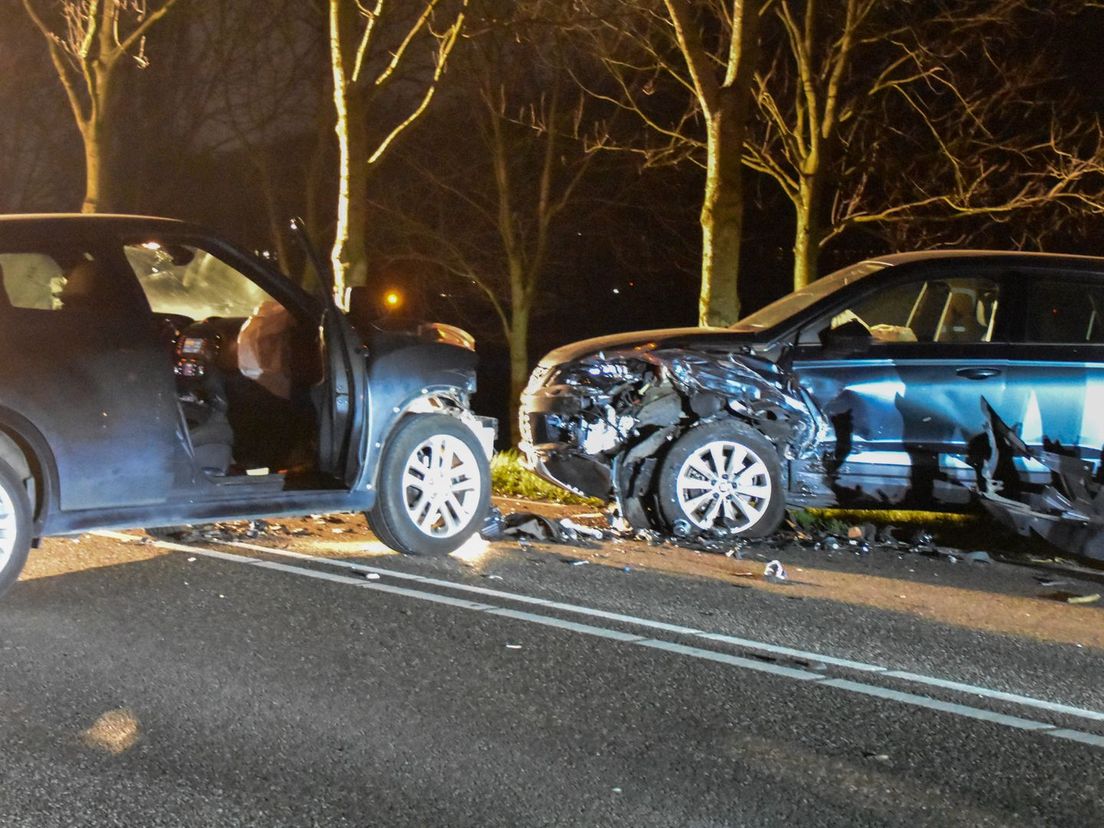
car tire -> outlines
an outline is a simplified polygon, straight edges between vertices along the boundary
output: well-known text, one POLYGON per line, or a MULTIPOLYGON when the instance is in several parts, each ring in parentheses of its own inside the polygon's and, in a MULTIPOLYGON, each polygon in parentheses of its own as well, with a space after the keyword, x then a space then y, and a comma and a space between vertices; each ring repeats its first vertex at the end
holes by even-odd
POLYGON ((750 426, 731 420, 720 420, 691 429, 674 443, 662 463, 657 486, 657 498, 660 512, 669 530, 678 535, 693 535, 715 530, 746 537, 764 537, 777 530, 785 516, 785 494, 782 483, 781 466, 776 449, 763 435, 750 426))
POLYGON ((475 434, 455 417, 444 414, 407 415, 386 442, 381 460, 376 506, 366 514, 372 530, 384 544, 404 554, 447 554, 458 548, 482 526, 490 504, 490 474, 489 463, 475 434))
POLYGON ((24 567, 31 544, 32 523, 33 519, 31 506, 27 491, 20 477, 7 463, 0 461, 0 595, 4 594, 15 582, 24 567))

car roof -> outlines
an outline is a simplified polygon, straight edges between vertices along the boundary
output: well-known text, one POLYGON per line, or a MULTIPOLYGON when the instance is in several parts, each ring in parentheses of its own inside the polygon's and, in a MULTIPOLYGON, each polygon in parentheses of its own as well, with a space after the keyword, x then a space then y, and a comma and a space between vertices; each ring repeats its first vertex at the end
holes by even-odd
POLYGON ((870 257, 866 261, 887 266, 899 266, 931 261, 939 261, 968 260, 975 263, 982 262, 994 264, 1067 267, 1086 268, 1104 268, 1104 257, 1098 257, 1073 254, 972 249, 938 249, 933 250, 899 253, 870 257))
POLYGON ((60 231, 67 229, 107 227, 123 232, 148 230, 153 229, 194 230, 198 228, 176 219, 137 215, 66 213, 45 213, 41 214, 0 214, 0 229, 24 228, 31 226, 38 228, 51 228, 60 231))

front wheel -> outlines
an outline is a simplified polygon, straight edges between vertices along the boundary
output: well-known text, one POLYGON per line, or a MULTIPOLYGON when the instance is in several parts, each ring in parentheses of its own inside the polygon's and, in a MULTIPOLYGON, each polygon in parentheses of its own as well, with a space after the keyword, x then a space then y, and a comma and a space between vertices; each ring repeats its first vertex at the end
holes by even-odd
POLYGON ((4 594, 17 579, 25 563, 31 544, 31 527, 32 519, 31 508, 27 492, 19 477, 6 462, 0 461, 0 595, 4 594))
POLYGON ((666 457, 660 473, 657 492, 660 510, 669 527, 679 534, 719 531, 749 537, 761 537, 774 533, 784 518, 785 503, 780 464, 776 450, 758 431, 741 423, 722 420, 692 429, 677 440, 666 457))
POLYGON ((367 516, 374 533, 389 547, 406 554, 428 553, 446 554, 460 547, 482 524, 490 504, 490 477, 489 464, 475 435, 456 418, 445 414, 418 414, 405 417, 385 445, 381 461, 377 502, 367 516))

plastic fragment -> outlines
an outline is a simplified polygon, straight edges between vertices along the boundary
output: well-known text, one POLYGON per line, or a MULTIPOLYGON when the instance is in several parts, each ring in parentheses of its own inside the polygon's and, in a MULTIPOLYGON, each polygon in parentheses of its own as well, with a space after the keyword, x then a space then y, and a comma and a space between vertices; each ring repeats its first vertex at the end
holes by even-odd
POLYGON ((778 560, 772 560, 766 564, 763 574, 764 578, 774 578, 778 580, 787 580, 788 576, 782 563, 778 560))
POLYGON ((1094 594, 1076 595, 1071 595, 1066 598, 1066 602, 1070 604, 1087 604, 1094 603, 1100 600, 1101 597, 1099 593, 1092 593, 1094 594))
POLYGON ((604 540, 605 534, 599 529, 581 524, 577 523, 569 518, 564 518, 559 522, 562 528, 583 536, 597 540, 604 540))

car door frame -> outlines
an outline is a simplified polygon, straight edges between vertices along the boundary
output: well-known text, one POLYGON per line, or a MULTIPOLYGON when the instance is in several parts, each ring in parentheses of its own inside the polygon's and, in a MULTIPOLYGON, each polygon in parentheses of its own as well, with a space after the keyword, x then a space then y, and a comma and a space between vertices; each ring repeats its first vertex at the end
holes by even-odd
MULTIPOLYGON (((997 397, 989 402, 999 408, 1008 351, 1009 320, 1007 306, 1009 265, 999 262, 958 259, 925 261, 891 268, 866 278, 834 294, 795 330, 792 364, 804 389, 821 405, 832 392, 833 380, 816 374, 838 367, 853 370, 857 362, 867 361, 878 377, 867 385, 883 386, 887 395, 895 384, 906 387, 901 371, 913 372, 927 367, 945 383, 947 371, 954 371, 964 382, 972 380, 966 372, 983 367, 988 394, 979 394, 976 431, 982 431, 981 396, 997 397), (811 341, 810 332, 819 331, 827 320, 877 292, 908 283, 955 277, 992 279, 998 286, 1001 297, 992 337, 987 343, 904 343, 861 340, 851 349, 829 352, 819 340, 811 341), (948 358, 948 348, 954 348, 954 355, 948 358), (992 378, 999 376, 1000 389, 992 378)), ((848 460, 854 447, 847 438, 836 435, 820 458, 798 465, 791 477, 791 486, 806 486, 811 474, 804 466, 821 469, 836 503, 931 501, 935 504, 967 501, 968 491, 948 481, 972 478, 974 471, 965 460, 970 445, 938 440, 910 442, 905 412, 901 412, 900 435, 889 434, 880 444, 848 460), (936 458, 934 463, 922 459, 930 455, 936 458), (926 465, 917 466, 918 458, 926 465)), ((834 390, 841 395, 855 382, 839 382, 834 390)))
MULTIPOLYGON (((334 466, 325 470, 344 483, 348 491, 352 490, 361 476, 366 460, 366 425, 369 408, 365 361, 359 340, 344 315, 332 300, 314 296, 264 259, 250 254, 218 235, 184 224, 172 224, 148 229, 145 235, 199 248, 215 255, 265 291, 302 322, 317 326, 325 355, 325 387, 322 393, 330 395, 337 427, 328 431, 332 445, 327 455, 334 458, 334 466)), ((128 238, 143 237, 142 228, 124 234, 128 238)), ((318 424, 320 443, 325 434, 321 418, 318 424)), ((237 498, 238 493, 228 493, 228 497, 237 498)))
MULTIPOLYGON (((368 350, 348 317, 336 301, 336 278, 331 261, 323 259, 300 218, 291 221, 291 228, 318 280, 321 309, 321 336, 326 348, 327 377, 331 377, 330 395, 326 409, 334 422, 326 424, 331 436, 324 458, 320 456, 320 462, 331 467, 327 471, 339 475, 350 490, 363 487, 370 467, 369 444, 372 410, 367 361, 368 350)), ((323 435, 320 411, 320 450, 323 435)))
MULTIPOLYGON (((1023 396, 1023 404, 1017 399, 1012 401, 1012 415, 1006 421, 1031 447, 1073 452, 1082 459, 1094 464, 1101 462, 1103 442, 1084 443, 1084 423, 1080 427, 1077 442, 1062 439, 1069 435, 1047 431, 1047 409, 1057 404, 1063 407, 1080 404, 1082 418, 1104 410, 1104 343, 1027 342, 1028 318, 1031 311, 1029 290, 1033 280, 1043 278, 1104 289, 1104 268, 1097 266, 1078 267, 1069 265, 1045 267, 1028 263, 1014 267, 1009 284, 1015 312, 1011 321, 1009 367, 1009 379, 1022 380, 1031 386, 1030 391, 1019 391, 1016 397, 1023 396), (1067 388, 1059 389, 1055 399, 1040 401, 1039 387, 1025 375, 1036 366, 1046 366, 1041 384, 1070 385, 1065 380, 1070 374, 1082 380, 1081 396, 1067 388)), ((1038 462, 1017 458, 1021 473, 1028 482, 1047 483, 1052 477, 1050 470, 1038 462)), ((1104 438, 1104 427, 1098 436, 1104 438)))
MULTIPOLYGON (((91 399, 70 386, 59 404, 46 406, 31 392, 0 405, 0 423, 27 443, 40 470, 44 489, 39 495, 39 512, 46 515, 96 513, 121 510, 135 506, 155 507, 168 501, 173 492, 176 439, 175 398, 170 377, 161 382, 147 374, 158 372, 161 345, 151 320, 139 318, 147 301, 125 262, 114 230, 106 223, 77 224, 66 220, 24 221, 0 228, 3 238, 45 250, 60 238, 92 252, 113 288, 113 301, 95 310, 54 310, 12 309, 14 314, 45 313, 51 316, 37 318, 55 323, 87 322, 91 325, 79 333, 71 326, 65 337, 72 363, 59 368, 50 363, 65 359, 65 350, 36 349, 47 355, 45 375, 32 379, 40 387, 84 376, 100 404, 81 411, 91 399), (80 338, 97 330, 119 339, 110 356, 90 364, 80 346, 83 340, 90 351, 97 343, 80 338), (69 450, 78 441, 90 449, 84 452, 69 450), (136 444, 143 445, 140 457, 133 451, 136 444)), ((28 356, 19 346, 11 364, 22 366, 28 356)))

